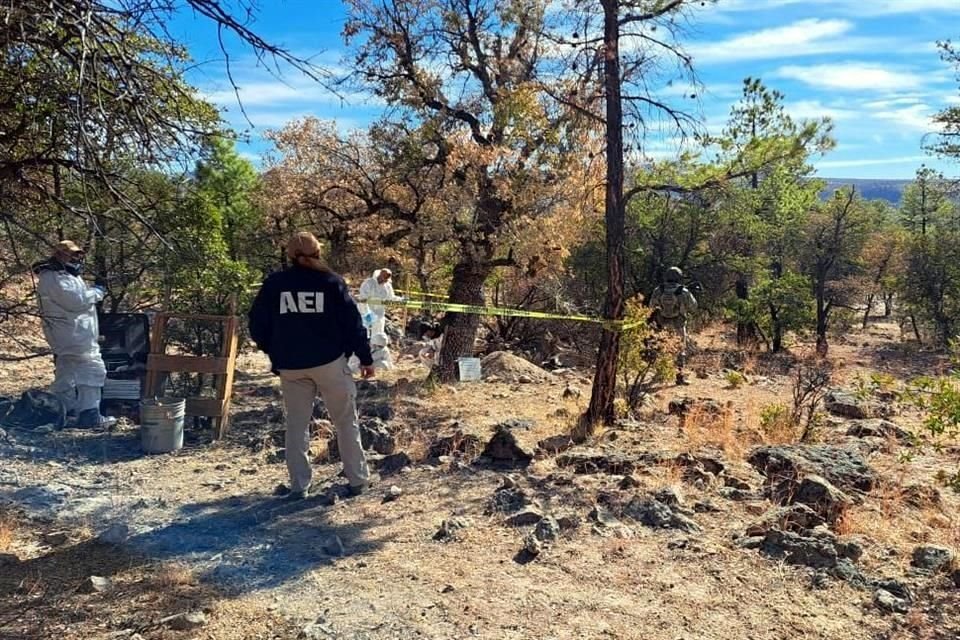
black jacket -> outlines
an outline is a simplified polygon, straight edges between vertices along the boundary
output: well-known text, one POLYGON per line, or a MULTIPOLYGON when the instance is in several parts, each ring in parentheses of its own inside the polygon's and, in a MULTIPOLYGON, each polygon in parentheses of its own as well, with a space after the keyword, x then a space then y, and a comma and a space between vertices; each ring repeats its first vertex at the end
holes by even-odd
POLYGON ((356 305, 350 296, 344 280, 334 273, 295 266, 286 270, 272 274, 264 282, 249 311, 249 325, 251 337, 260 349, 268 354, 274 372, 283 369, 306 369, 327 364, 342 356, 356 355, 365 367, 373 364, 367 333, 356 305))

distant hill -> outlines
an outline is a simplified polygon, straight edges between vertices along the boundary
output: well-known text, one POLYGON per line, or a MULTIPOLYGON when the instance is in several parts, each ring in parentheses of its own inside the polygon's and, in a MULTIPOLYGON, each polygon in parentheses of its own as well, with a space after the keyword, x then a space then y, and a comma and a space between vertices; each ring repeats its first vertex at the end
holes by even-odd
POLYGON ((899 204, 903 192, 906 186, 910 184, 912 180, 876 179, 842 179, 830 178, 825 180, 827 184, 820 197, 827 199, 838 189, 848 187, 852 185, 856 187, 857 192, 865 199, 869 200, 880 199, 886 200, 894 204, 899 204))

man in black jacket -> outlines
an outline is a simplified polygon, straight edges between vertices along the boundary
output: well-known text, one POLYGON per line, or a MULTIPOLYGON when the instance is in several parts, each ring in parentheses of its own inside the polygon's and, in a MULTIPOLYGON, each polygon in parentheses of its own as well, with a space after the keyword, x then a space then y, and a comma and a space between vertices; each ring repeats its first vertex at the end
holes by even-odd
POLYGON ((358 495, 368 487, 370 480, 357 421, 356 386, 346 361, 354 353, 360 361, 362 377, 369 378, 374 374, 373 363, 366 331, 357 308, 342 278, 328 269, 321 260, 319 243, 312 233, 301 232, 291 237, 286 250, 293 266, 267 277, 249 311, 249 326, 252 339, 270 358, 272 371, 280 376, 287 417, 285 457, 290 477, 290 496, 303 498, 308 495, 312 478, 312 468, 308 455, 314 399, 319 393, 337 430, 338 447, 352 495, 358 495))

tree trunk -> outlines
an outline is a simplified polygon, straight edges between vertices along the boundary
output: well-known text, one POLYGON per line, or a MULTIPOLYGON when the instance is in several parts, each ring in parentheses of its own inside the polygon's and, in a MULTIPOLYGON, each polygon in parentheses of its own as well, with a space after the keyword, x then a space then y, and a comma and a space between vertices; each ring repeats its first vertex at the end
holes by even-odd
POLYGON ((778 353, 782 351, 783 339, 784 330, 780 319, 779 310, 773 305, 770 306, 771 328, 771 351, 774 353, 778 353))
POLYGON ((883 299, 884 305, 884 317, 889 318, 893 315, 893 294, 885 294, 883 299))
MULTIPOLYGON (((606 178, 605 211, 607 276, 607 288, 604 317, 614 320, 622 320, 624 313, 624 281, 623 264, 625 225, 622 110, 621 97, 621 76, 619 54, 619 0, 603 0, 605 49, 604 72, 606 119, 606 178)), ((597 423, 612 424, 615 418, 614 404, 617 380, 617 370, 621 337, 618 331, 606 329, 602 333, 590 403, 580 422, 579 436, 593 434, 597 423)))
MULTIPOLYGON (((755 326, 753 322, 745 322, 738 319, 737 326, 737 344, 741 346, 752 345, 756 344, 758 338, 755 326)), ((749 300, 749 283, 746 275, 742 274, 738 276, 735 285, 735 292, 738 300, 745 301, 749 300)))
POLYGON ((871 293, 868 297, 866 307, 863 318, 862 323, 862 328, 865 329, 868 327, 869 322, 869 318, 872 308, 874 301, 875 295, 871 293))
POLYGON ((828 350, 827 330, 828 324, 828 316, 829 310, 825 298, 825 288, 822 282, 818 282, 816 289, 816 353, 822 357, 827 356, 828 350))
MULTIPOLYGON (((444 330, 439 362, 434 374, 439 381, 447 383, 456 381, 458 377, 458 367, 457 360, 462 357, 472 357, 476 335, 480 322, 480 316, 472 314, 448 313, 444 319, 444 330)), ((471 259, 472 252, 464 251, 460 262, 454 267, 449 298, 452 303, 475 305, 485 305, 483 286, 493 269, 475 259, 471 259)))

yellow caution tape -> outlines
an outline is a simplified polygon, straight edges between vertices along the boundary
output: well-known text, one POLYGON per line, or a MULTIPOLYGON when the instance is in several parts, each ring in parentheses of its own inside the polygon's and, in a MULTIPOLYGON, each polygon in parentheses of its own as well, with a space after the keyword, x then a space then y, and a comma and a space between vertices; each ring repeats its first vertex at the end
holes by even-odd
POLYGON ((444 294, 439 294, 424 292, 409 290, 404 291, 396 290, 396 293, 409 296, 426 297, 447 300, 448 296, 444 294))
POLYGON ((389 300, 367 299, 366 304, 389 306, 396 306, 428 311, 461 313, 487 316, 518 317, 535 319, 582 322, 601 325, 610 330, 626 331, 641 326, 643 322, 628 323, 622 320, 610 320, 588 316, 559 314, 511 308, 482 306, 457 303, 405 299, 397 301, 389 300))

